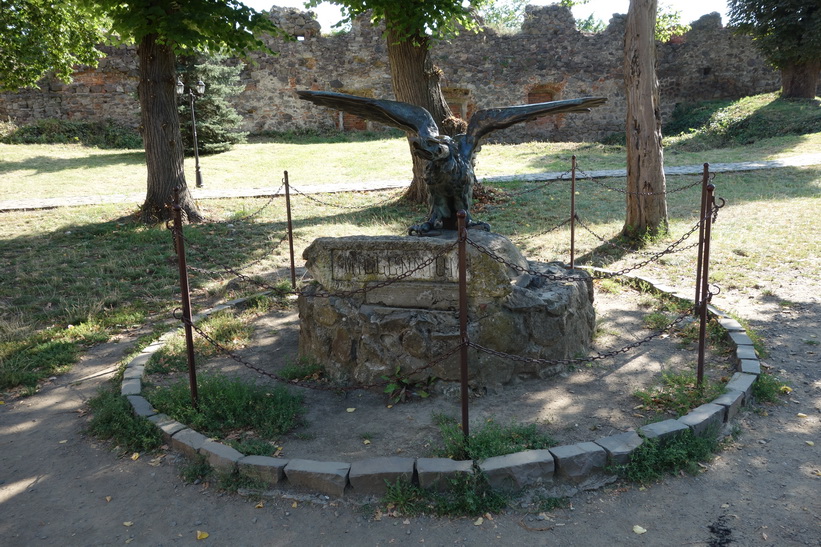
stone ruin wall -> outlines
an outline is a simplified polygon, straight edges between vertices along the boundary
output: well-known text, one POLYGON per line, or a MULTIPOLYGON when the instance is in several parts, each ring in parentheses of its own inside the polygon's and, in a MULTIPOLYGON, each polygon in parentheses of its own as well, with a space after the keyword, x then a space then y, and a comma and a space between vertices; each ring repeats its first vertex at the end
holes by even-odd
MULTIPOLYGON (((465 116, 478 109, 594 95, 608 97, 608 103, 590 114, 550 117, 494 133, 495 139, 510 142, 529 140, 595 140, 624 129, 625 105, 622 65, 623 39, 626 15, 614 15, 604 33, 587 34, 576 31, 571 11, 557 6, 529 7, 520 33, 498 34, 491 30, 478 34, 464 33, 449 41, 438 43, 433 48, 435 63, 444 71, 443 88, 454 112, 465 116)), ((298 41, 268 40, 279 56, 253 53, 242 74, 243 92, 234 102, 243 119, 243 129, 252 133, 313 129, 361 129, 369 127, 364 121, 318 108, 296 98, 295 89, 329 90, 383 98, 392 98, 386 47, 380 31, 365 20, 355 21, 349 33, 322 36, 319 25, 308 12, 272 7, 272 18, 298 41)), ((776 90, 780 85, 780 75, 766 64, 747 37, 735 36, 721 25, 720 16, 715 12, 692 23, 692 29, 679 41, 659 45, 659 76, 663 119, 677 103, 723 98, 734 98, 776 90)), ((0 94, 0 118, 23 124, 42 118, 81 120, 112 118, 135 127, 139 122, 137 58, 133 47, 107 47, 97 69, 79 69, 70 85, 51 80, 42 82, 42 89, 0 94)))

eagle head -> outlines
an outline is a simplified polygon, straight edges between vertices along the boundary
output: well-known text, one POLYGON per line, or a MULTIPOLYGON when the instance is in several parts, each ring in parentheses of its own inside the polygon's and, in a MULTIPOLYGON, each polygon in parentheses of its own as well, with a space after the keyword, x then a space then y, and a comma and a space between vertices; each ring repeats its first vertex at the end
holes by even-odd
POLYGON ((411 142, 414 154, 428 161, 436 161, 448 158, 452 154, 450 149, 452 142, 451 138, 446 135, 438 135, 434 137, 426 137, 418 136, 413 138, 411 142))

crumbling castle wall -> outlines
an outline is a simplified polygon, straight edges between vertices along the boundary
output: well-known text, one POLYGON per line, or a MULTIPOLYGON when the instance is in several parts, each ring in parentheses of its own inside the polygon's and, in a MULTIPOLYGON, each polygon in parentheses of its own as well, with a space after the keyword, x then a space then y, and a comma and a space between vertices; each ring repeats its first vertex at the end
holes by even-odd
MULTIPOLYGON (((623 77, 623 39, 626 15, 614 15, 604 33, 588 34, 577 31, 570 10, 557 6, 529 7, 520 33, 502 35, 488 29, 478 34, 464 33, 453 39, 434 44, 434 61, 442 70, 444 92, 455 113, 465 118, 477 109, 588 96, 607 96, 608 104, 588 114, 548 117, 494 133, 493 138, 510 142, 529 140, 594 140, 624 129, 625 109, 623 77)), ((297 40, 267 39, 277 56, 255 52, 246 60, 242 78, 245 89, 234 102, 243 119, 243 129, 255 133, 311 129, 361 129, 369 127, 365 121, 316 107, 296 98, 295 89, 329 90, 390 99, 392 95, 386 47, 381 29, 372 27, 365 19, 355 21, 350 32, 321 36, 319 25, 308 12, 272 7, 271 17, 297 40)), ((776 90, 780 85, 779 74, 767 65, 747 36, 736 36, 721 26, 720 16, 715 12, 692 23, 692 30, 678 40, 657 46, 663 119, 677 103, 739 97, 776 90)), ((137 58, 134 47, 103 48, 106 54, 96 69, 80 68, 69 85, 48 78, 41 83, 41 89, 0 94, 0 119, 10 119, 21 125, 47 117, 76 120, 111 118, 136 127, 139 121, 137 58)))

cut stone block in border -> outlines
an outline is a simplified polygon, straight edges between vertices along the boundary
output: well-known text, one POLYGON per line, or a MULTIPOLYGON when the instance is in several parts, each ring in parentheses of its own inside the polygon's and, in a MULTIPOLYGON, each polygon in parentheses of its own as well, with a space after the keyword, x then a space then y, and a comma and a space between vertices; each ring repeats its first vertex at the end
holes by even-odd
POLYGON ((744 392, 738 391, 729 391, 720 396, 712 402, 723 406, 726 408, 726 413, 725 418, 727 422, 733 420, 740 410, 744 402, 745 396, 744 392))
POLYGON ((410 483, 413 478, 415 459, 403 457, 377 457, 351 462, 348 478, 350 485, 355 493, 384 495, 387 490, 387 483, 394 483, 400 479, 405 479, 410 483))
POLYGON ((121 395, 125 396, 134 395, 139 395, 141 392, 141 378, 131 378, 129 379, 124 379, 121 385, 121 395))
POLYGON ((761 367, 759 359, 750 360, 752 359, 742 359, 740 363, 739 370, 740 372, 757 376, 761 375, 761 367))
POLYGON ((638 433, 646 439, 657 439, 662 442, 681 434, 689 429, 687 426, 675 419, 669 419, 659 422, 649 424, 639 428, 638 433))
POLYGON ((205 441, 199 451, 206 459, 210 466, 216 470, 225 473, 231 473, 236 469, 237 463, 245 455, 231 447, 210 439, 205 441))
POLYGON ((729 317, 720 317, 718 321, 721 327, 725 329, 729 332, 745 332, 744 327, 737 321, 729 317))
POLYGON ((241 458, 237 463, 239 472, 243 475, 251 478, 263 481, 271 485, 275 485, 285 480, 284 470, 289 460, 265 456, 253 455, 241 458))
POLYGON ((479 465, 480 469, 486 476, 491 487, 503 490, 517 490, 527 487, 540 485, 548 481, 552 480, 555 467, 554 457, 547 448, 539 450, 530 450, 517 453, 489 458, 479 465))
POLYGON ((141 379, 144 373, 145 366, 141 365, 137 366, 132 366, 130 365, 124 370, 123 377, 124 380, 131 379, 141 379))
POLYGON ((726 409, 723 405, 711 403, 706 403, 692 410, 686 415, 677 420, 690 428, 696 436, 706 436, 712 427, 715 436, 718 435, 725 420, 726 409))
POLYGON ((173 435, 182 430, 187 428, 187 426, 173 419, 165 414, 156 414, 156 415, 148 417, 148 420, 155 424, 158 428, 162 430, 163 434, 167 441, 169 441, 173 435))
POLYGON ((732 342, 737 346, 752 346, 753 344, 752 340, 745 332, 733 331, 729 331, 729 336, 732 342))
POLYGON ((634 431, 622 433, 596 440, 595 443, 600 446, 606 451, 608 458, 608 463, 612 465, 624 465, 629 463, 633 453, 643 442, 642 438, 634 431))
POLYGON ((180 452, 191 458, 195 458, 198 454, 199 450, 208 439, 200 433, 189 428, 185 428, 171 436, 170 444, 171 448, 180 452))
POLYGON ((146 418, 157 414, 157 411, 152 406, 147 399, 138 395, 131 395, 127 397, 134 411, 135 415, 146 418))
POLYGON ((753 384, 757 378, 755 375, 738 372, 734 373, 734 374, 726 385, 726 389, 730 391, 738 391, 744 393, 745 398, 744 401, 744 405, 748 404, 751 398, 753 384))
POLYGON ((580 482, 592 474, 603 471, 607 461, 607 453, 604 448, 593 442, 583 442, 578 444, 555 447, 550 449, 555 461, 554 477, 573 482, 580 482))
POLYGON ((140 367, 144 367, 152 357, 152 354, 148 353, 141 353, 138 355, 128 363, 126 370, 133 368, 140 367))
POLYGON ((285 467, 285 474, 290 484, 294 486, 308 489, 330 495, 339 496, 343 495, 348 482, 348 475, 351 465, 343 462, 324 462, 301 459, 292 459, 285 467))
POLYGON ((462 475, 470 474, 473 470, 473 461, 458 461, 447 458, 418 458, 416 461, 416 468, 419 484, 422 488, 440 490, 444 490, 448 488, 450 480, 462 475))
POLYGON ((164 346, 166 338, 170 336, 173 331, 171 331, 164 334, 157 340, 153 342, 141 350, 141 354, 146 354, 150 355, 160 350, 164 346))
POLYGON ((753 346, 749 345, 744 345, 736 347, 736 357, 738 361, 746 359, 758 359, 758 355, 757 355, 753 346))

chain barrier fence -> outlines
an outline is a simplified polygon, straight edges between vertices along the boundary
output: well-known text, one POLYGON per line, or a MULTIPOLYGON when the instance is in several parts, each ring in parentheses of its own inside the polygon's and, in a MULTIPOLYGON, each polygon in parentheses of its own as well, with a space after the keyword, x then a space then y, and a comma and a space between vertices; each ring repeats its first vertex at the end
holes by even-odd
MULTIPOLYGON (((241 271, 261 262, 265 256, 241 267, 232 267, 188 241, 183 234, 181 209, 175 199, 174 209, 176 213, 173 227, 169 225, 174 237, 180 272, 180 282, 183 304, 179 317, 186 332, 186 341, 190 348, 188 352, 192 400, 196 407, 196 379, 192 337, 195 332, 221 353, 249 369, 272 380, 306 388, 333 391, 347 391, 385 387, 392 380, 342 385, 333 385, 285 379, 245 360, 198 328, 191 319, 190 290, 187 278, 189 270, 210 275, 217 273, 232 274, 238 279, 279 295, 295 295, 300 297, 345 298, 360 295, 401 282, 456 249, 458 254, 464 255, 466 246, 517 272, 552 281, 581 281, 586 278, 580 274, 558 275, 519 266, 494 253, 470 237, 461 215, 458 239, 424 262, 393 277, 352 290, 342 291, 330 291, 313 286, 297 290, 295 281, 290 291, 253 278, 241 271), (185 259, 185 244, 194 248, 199 255, 222 268, 219 272, 188 266, 185 259)), ((702 213, 698 222, 682 236, 663 250, 655 253, 642 253, 649 257, 635 265, 615 272, 597 272, 600 277, 619 277, 648 265, 666 255, 699 246, 699 257, 694 310, 680 315, 663 328, 623 347, 572 359, 544 359, 525 357, 498 351, 470 341, 464 328, 459 343, 435 360, 410 370, 401 370, 404 377, 417 376, 435 367, 460 352, 466 357, 466 348, 503 359, 537 365, 553 365, 583 363, 618 357, 648 343, 674 328, 693 312, 701 315, 701 332, 705 327, 707 305, 716 292, 710 290, 707 282, 708 272, 710 227, 724 203, 718 204, 711 195, 715 187, 705 165, 705 175, 702 179, 702 213), (690 246, 678 247, 698 230, 700 241, 690 246)), ((575 219, 598 240, 604 241, 575 216, 543 233, 553 232, 575 219)), ((701 381, 701 367, 705 332, 700 333, 699 385, 701 381)), ((466 316, 467 302, 460 297, 459 313, 466 316)), ((273 249, 278 248, 286 238, 292 237, 293 229, 289 222, 288 232, 273 249)), ((348 209, 350 207, 329 204, 297 191, 302 195, 322 204, 348 209)), ((270 204, 270 200, 261 209, 243 218, 248 219, 256 217, 270 204)), ((681 191, 694 187, 696 183, 673 190, 681 191)), ((460 256, 460 270, 466 261, 464 256, 460 256)), ((460 284, 465 282, 464 272, 460 272, 460 284)), ((575 180, 575 156, 572 175, 575 180)), ((287 195, 288 185, 286 172, 285 186, 287 195)), ((460 286, 460 296, 467 289, 460 286)), ((456 381, 452 379, 436 378, 445 381, 456 381)), ((658 195, 651 193, 638 193, 642 195, 658 195)), ((392 197, 382 201, 386 202, 396 198, 392 197)), ((462 378, 463 385, 468 381, 462 378)), ((463 423, 466 432, 467 423, 463 423)))

